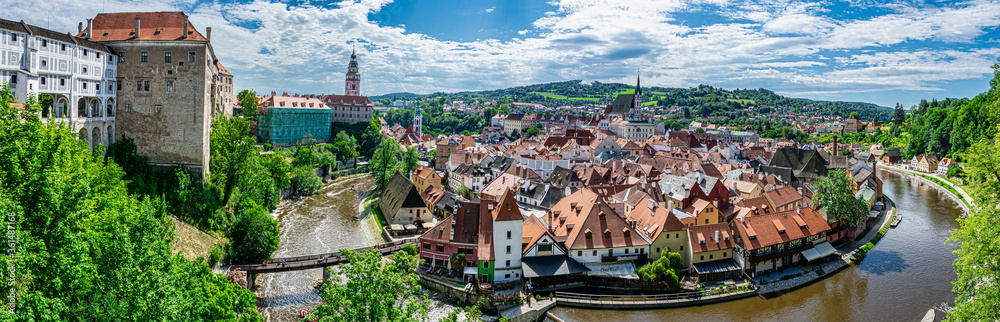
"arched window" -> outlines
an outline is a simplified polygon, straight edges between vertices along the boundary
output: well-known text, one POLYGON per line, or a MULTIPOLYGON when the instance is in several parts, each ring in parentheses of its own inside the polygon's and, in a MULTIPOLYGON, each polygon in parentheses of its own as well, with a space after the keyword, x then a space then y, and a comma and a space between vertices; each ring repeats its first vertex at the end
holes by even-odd
POLYGON ((78 117, 87 117, 87 101, 82 98, 78 100, 78 117))
POLYGON ((106 116, 114 116, 114 99, 108 99, 106 106, 106 116))

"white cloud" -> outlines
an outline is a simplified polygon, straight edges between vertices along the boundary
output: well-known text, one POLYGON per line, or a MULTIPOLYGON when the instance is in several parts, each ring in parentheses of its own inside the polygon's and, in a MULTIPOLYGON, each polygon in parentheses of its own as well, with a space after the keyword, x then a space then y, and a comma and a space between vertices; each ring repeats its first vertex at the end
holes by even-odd
MULTIPOLYGON (((948 81, 984 78, 998 52, 993 46, 974 43, 983 35, 995 37, 1000 20, 1000 5, 991 1, 979 0, 937 8, 912 6, 902 1, 884 5, 893 12, 881 16, 834 20, 822 2, 771 0, 732 3, 726 0, 668 1, 553 0, 554 9, 517 34, 526 38, 464 42, 443 40, 407 31, 405 26, 382 25, 368 20, 369 13, 386 22, 405 9, 389 0, 344 1, 333 5, 292 5, 262 0, 237 4, 206 3, 109 0, 116 11, 186 10, 198 30, 213 26, 213 45, 223 64, 236 75, 236 87, 304 93, 340 93, 351 45, 357 48, 362 69, 363 93, 376 94, 403 91, 422 93, 497 88, 568 79, 632 82, 635 69, 642 69, 644 84, 685 87, 705 83, 733 87, 765 87, 788 93, 859 93, 884 90, 942 90, 948 81), (735 20, 693 26, 676 18, 678 13, 704 13, 708 10, 735 20), (949 50, 907 50, 898 45, 934 48, 944 42, 949 50)), ((97 14, 101 8, 73 0, 2 3, 0 7, 10 8, 7 18, 44 26, 50 22, 36 12, 52 12, 51 29, 75 32, 76 23, 97 14)), ((875 5, 859 2, 855 6, 875 5)))
POLYGON ((490 13, 495 12, 493 11, 497 8, 494 6, 489 8, 488 8, 484 10, 482 10, 486 13, 490 13))

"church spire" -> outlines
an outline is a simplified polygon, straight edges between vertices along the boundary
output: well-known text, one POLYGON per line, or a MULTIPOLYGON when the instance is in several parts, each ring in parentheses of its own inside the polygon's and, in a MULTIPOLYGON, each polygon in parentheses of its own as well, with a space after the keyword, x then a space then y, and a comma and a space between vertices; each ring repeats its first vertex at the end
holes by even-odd
POLYGON ((641 110, 642 101, 640 83, 640 78, 637 72, 637 79, 634 97, 633 107, 631 111, 631 115, 638 115, 640 108, 641 110))

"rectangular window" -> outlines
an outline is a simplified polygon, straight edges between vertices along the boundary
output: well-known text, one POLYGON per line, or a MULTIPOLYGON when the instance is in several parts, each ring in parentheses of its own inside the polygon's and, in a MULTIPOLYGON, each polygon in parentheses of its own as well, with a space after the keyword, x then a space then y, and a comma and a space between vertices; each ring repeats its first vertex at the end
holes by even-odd
POLYGON ((512 237, 512 233, 511 231, 507 231, 506 234, 507 239, 511 239, 512 237))
POLYGON ((142 81, 136 81, 136 90, 137 92, 141 92, 142 90, 142 81))
POLYGON ((47 65, 47 60, 41 60, 41 65, 42 67, 46 67, 47 65))
POLYGON ((626 248, 625 250, 625 254, 629 254, 629 249, 626 248))
POLYGON ((511 247, 512 246, 508 245, 506 247, 506 253, 509 254, 511 253, 511 247))
POLYGON ((83 51, 83 56, 87 56, 88 55, 88 51, 89 50, 85 49, 83 51))
POLYGON ((164 63, 172 63, 172 52, 166 51, 168 52, 164 52, 164 63))
POLYGON ((12 33, 11 36, 11 40, 14 42, 18 41, 17 40, 17 35, 16 33, 12 33))
POLYGON ((505 267, 510 267, 510 260, 506 260, 505 267))
POLYGON ((166 83, 166 91, 169 92, 173 92, 174 89, 173 85, 174 86, 173 80, 167 80, 166 83))
POLYGON ((47 41, 46 39, 42 39, 42 47, 47 47, 47 41))
POLYGON ((82 87, 85 91, 87 88, 87 83, 85 82, 82 83, 82 87))
POLYGON ((484 268, 489 268, 489 262, 484 262, 484 268))
POLYGON ((148 62, 148 52, 146 51, 142 51, 141 53, 141 57, 140 62, 144 63, 148 62))
POLYGON ((430 250, 430 243, 425 243, 427 242, 423 243, 423 248, 426 250, 430 250))
POLYGON ((16 84, 17 82, 17 75, 15 74, 16 75, 11 75, 10 82, 12 84, 16 84))
POLYGON ((88 70, 87 67, 82 67, 82 74, 85 75, 86 75, 88 70))
POLYGON ((538 247, 538 251, 541 252, 548 252, 552 251, 552 245, 539 245, 538 247))
POLYGON ((65 51, 66 50, 66 46, 65 44, 61 44, 61 51, 65 51))
POLYGON ((147 80, 143 82, 143 89, 145 92, 149 92, 150 90, 150 81, 147 80))
POLYGON ((65 79, 60 79, 60 86, 65 86, 65 79))
POLYGON ((444 246, 440 244, 438 245, 436 245, 436 251, 439 252, 443 252, 444 250, 444 246))
POLYGON ((46 77, 41 77, 41 85, 46 85, 46 77))
POLYGON ((115 83, 118 85, 116 85, 116 89, 117 91, 121 91, 122 89, 122 82, 118 81, 120 82, 115 83))
POLYGON ((129 112, 131 112, 133 111, 132 106, 132 104, 130 103, 126 103, 125 106, 125 110, 129 112))
POLYGON ((156 114, 160 114, 162 106, 161 104, 156 104, 155 103, 154 108, 156 114))
POLYGON ((191 50, 188 54, 188 64, 196 62, 196 58, 197 56, 196 52, 192 51, 191 50))

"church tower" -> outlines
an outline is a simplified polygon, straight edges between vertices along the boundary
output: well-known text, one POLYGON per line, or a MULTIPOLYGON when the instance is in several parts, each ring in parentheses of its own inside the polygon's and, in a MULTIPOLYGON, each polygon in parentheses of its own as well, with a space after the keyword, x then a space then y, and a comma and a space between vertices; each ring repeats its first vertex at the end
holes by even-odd
POLYGON ((639 115, 641 111, 642 100, 639 75, 637 73, 637 83, 634 96, 634 100, 632 108, 629 113, 633 116, 639 115))
POLYGON ((352 96, 360 96, 360 75, 357 61, 357 57, 354 51, 352 50, 351 58, 346 75, 345 86, 345 95, 352 96))
POLYGON ((415 114, 413 124, 413 131, 419 140, 422 136, 422 118, 421 114, 420 109, 418 106, 415 111, 415 114))

